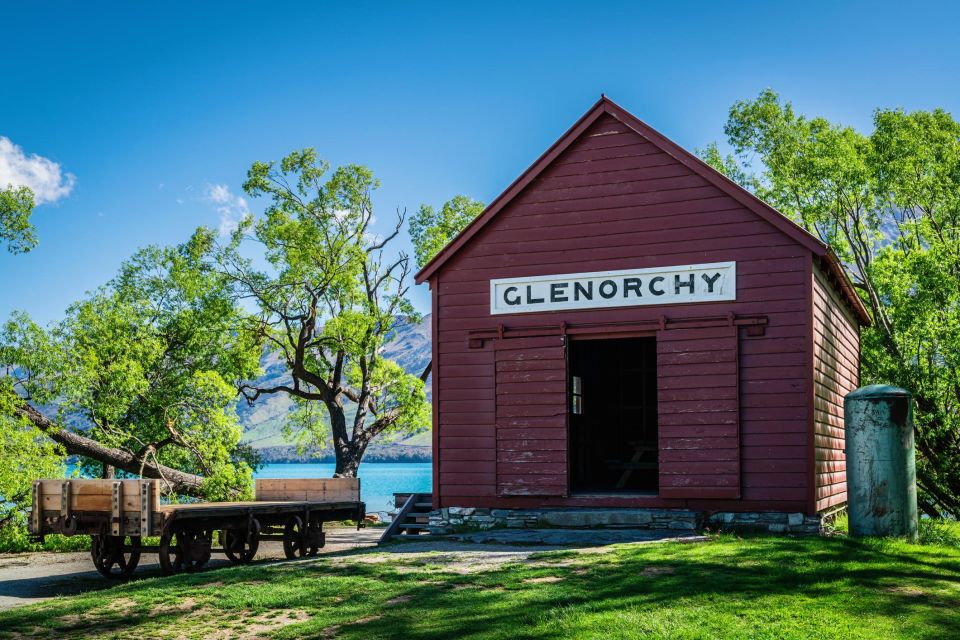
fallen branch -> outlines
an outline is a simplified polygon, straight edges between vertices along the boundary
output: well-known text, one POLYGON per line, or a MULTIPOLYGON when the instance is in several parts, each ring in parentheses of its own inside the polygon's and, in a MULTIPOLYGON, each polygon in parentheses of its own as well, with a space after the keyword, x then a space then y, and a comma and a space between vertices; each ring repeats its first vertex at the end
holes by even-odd
POLYGON ((148 462, 145 457, 140 459, 132 453, 124 450, 105 446, 92 439, 62 428, 29 404, 25 402, 15 409, 16 414, 26 419, 37 428, 54 441, 63 446, 68 455, 81 455, 115 467, 129 473, 144 477, 163 480, 168 490, 178 494, 200 497, 204 477, 185 472, 155 462, 148 462))

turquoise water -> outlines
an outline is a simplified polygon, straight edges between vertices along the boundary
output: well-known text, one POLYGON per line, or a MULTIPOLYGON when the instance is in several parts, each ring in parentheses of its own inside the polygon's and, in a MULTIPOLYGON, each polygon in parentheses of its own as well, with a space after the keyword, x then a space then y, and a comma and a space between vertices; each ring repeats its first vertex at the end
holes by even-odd
MULTIPOLYGON (((385 463, 365 462, 360 465, 359 474, 361 481, 361 498, 366 504, 366 513, 382 513, 394 510, 393 493, 430 493, 432 489, 432 463, 385 463)), ((276 463, 265 465, 253 476, 261 478, 315 478, 332 477, 334 470, 334 463, 276 463)), ((74 466, 68 464, 68 476, 73 472, 74 466)))
MULTIPOLYGON (((359 472, 361 491, 361 498, 366 504, 367 513, 393 511, 393 493, 409 492, 430 493, 432 489, 432 470, 431 463, 385 463, 365 462, 360 465, 359 472)), ((332 477, 334 469, 334 463, 277 463, 264 465, 254 476, 261 478, 311 478, 332 477)))

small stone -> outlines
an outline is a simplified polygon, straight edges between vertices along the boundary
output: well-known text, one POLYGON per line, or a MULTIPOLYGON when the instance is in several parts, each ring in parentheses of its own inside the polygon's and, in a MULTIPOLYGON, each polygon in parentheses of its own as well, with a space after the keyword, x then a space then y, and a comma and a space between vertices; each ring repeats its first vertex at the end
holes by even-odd
POLYGON ((798 526, 804 524, 804 515, 801 513, 789 513, 788 516, 788 525, 793 526, 798 526))

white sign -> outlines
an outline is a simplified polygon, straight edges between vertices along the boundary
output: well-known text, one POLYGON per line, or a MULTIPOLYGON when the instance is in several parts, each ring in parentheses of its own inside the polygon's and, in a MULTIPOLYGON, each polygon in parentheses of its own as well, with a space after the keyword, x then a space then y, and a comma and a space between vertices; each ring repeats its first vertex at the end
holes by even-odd
POLYGON ((736 300, 736 262, 719 263, 613 271, 496 279, 490 281, 491 314, 525 313, 549 311, 722 301, 736 300))

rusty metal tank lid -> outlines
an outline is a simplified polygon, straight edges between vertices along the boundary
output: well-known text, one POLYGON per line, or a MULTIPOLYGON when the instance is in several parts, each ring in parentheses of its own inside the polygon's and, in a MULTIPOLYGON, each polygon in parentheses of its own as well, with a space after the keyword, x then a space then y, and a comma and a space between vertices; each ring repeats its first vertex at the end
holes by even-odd
POLYGON ((852 392, 846 396, 846 399, 883 398, 896 397, 904 397, 911 398, 910 392, 904 389, 890 385, 876 384, 862 387, 852 392))

